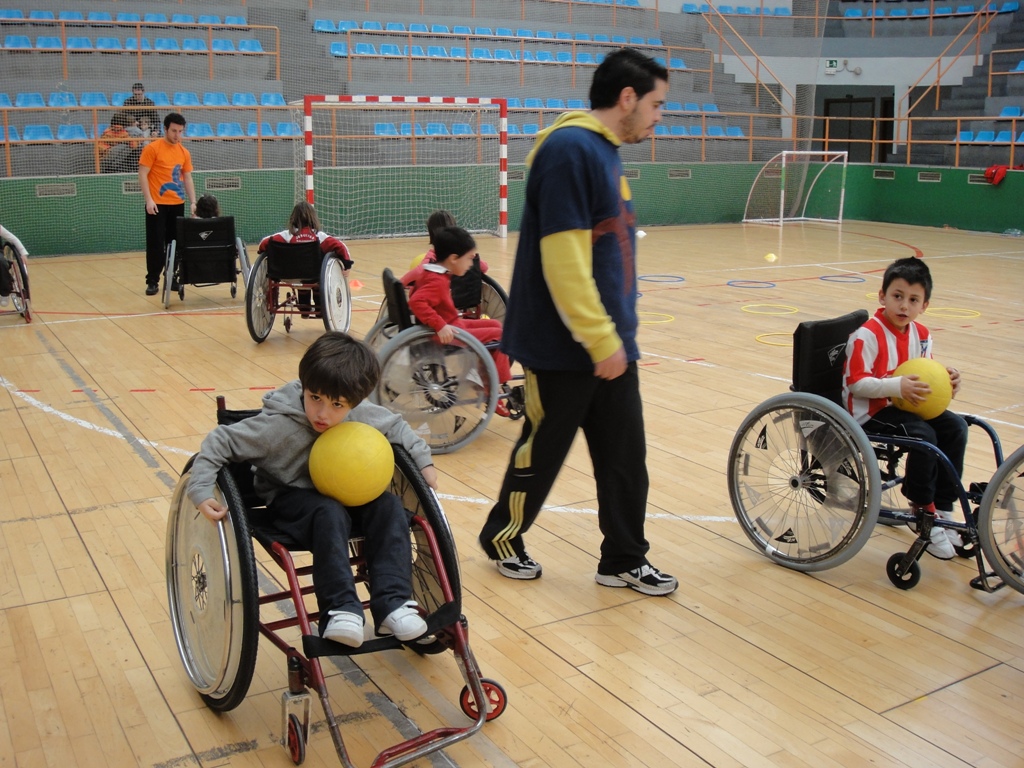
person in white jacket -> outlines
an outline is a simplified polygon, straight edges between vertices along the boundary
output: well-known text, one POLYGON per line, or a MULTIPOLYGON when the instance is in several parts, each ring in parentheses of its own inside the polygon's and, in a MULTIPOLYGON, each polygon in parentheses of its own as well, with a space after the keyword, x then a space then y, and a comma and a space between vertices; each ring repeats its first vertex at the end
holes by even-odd
POLYGON ((200 512, 213 522, 223 517, 228 509, 213 496, 218 471, 228 463, 246 462, 254 466, 254 491, 266 504, 276 528, 312 552, 314 590, 321 615, 320 635, 353 648, 362 645, 364 617, 349 561, 349 539, 354 525, 363 531, 369 575, 370 609, 378 635, 391 634, 405 642, 424 636, 428 628, 411 596, 411 548, 408 517, 398 497, 388 491, 366 505, 349 507, 316 491, 307 466, 311 448, 319 435, 344 420, 359 421, 379 429, 392 443, 400 444, 409 452, 429 486, 437 488, 437 477, 429 449, 401 417, 364 399, 377 384, 380 371, 376 356, 367 346, 342 332, 326 332, 309 347, 299 363, 299 378, 264 396, 262 412, 234 424, 217 426, 204 440, 192 467, 187 493, 200 512))

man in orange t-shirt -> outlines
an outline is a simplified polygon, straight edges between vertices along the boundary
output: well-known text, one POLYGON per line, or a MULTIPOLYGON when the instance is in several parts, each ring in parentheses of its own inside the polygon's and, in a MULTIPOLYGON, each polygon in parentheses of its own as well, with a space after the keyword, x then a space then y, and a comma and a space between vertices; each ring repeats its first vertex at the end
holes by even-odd
MULTIPOLYGON (((190 200, 190 213, 194 214, 196 197, 191 175, 192 165, 190 152, 180 143, 187 123, 180 113, 169 113, 164 120, 164 136, 151 142, 143 149, 139 161, 139 182, 145 199, 146 221, 146 295, 158 294, 160 276, 163 270, 167 245, 175 238, 177 217, 185 215, 185 201, 190 200)), ((173 275, 166 278, 173 281, 173 275)))

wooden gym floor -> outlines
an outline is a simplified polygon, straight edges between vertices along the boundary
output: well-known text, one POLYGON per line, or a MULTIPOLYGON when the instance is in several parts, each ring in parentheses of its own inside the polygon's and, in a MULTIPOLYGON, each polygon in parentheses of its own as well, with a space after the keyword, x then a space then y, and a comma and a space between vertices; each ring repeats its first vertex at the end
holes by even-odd
MULTIPOLYGON (((754 551, 734 521, 724 480, 727 456, 735 427, 758 402, 787 389, 791 367, 790 335, 797 322, 875 306, 882 272, 895 257, 924 256, 937 284, 926 320, 936 335, 936 358, 963 370, 964 386, 956 408, 985 417, 998 429, 1007 455, 1024 440, 1024 239, 850 221, 843 226, 716 226, 652 229, 640 243, 642 372, 652 484, 648 528, 653 564, 680 577, 680 590, 665 599, 599 587, 593 579, 598 542, 592 472, 584 446, 578 442, 527 542, 544 569, 542 580, 520 583, 501 578, 474 543, 521 425, 497 418, 471 447, 437 459, 444 505, 458 543, 471 643, 485 675, 505 685, 510 708, 479 735, 419 765, 524 766, 1006 766, 1024 765, 1024 594, 1006 589, 989 595, 969 588, 974 562, 922 559, 923 578, 915 590, 899 591, 886 579, 885 560, 911 542, 908 530, 879 527, 863 551, 845 565, 812 576, 782 569, 754 551)), ((283 655, 262 641, 255 679, 242 706, 220 717, 205 708, 185 677, 169 625, 164 570, 164 530, 169 499, 180 469, 214 423, 214 398, 225 394, 230 408, 257 407, 264 391, 294 377, 301 352, 323 329, 318 321, 301 321, 286 335, 280 322, 262 346, 248 338, 242 289, 233 301, 226 285, 187 290, 169 311, 143 292, 143 258, 135 253, 30 260, 34 322, 0 316, 0 766, 286 766, 291 762, 281 745, 280 693, 287 687, 283 655)), ((462 683, 452 657, 389 653, 326 662, 334 705, 356 765, 410 734, 463 719, 456 700, 462 683)), ((365 334, 378 310, 382 267, 403 270, 425 240, 353 241, 354 333, 365 334)), ((480 250, 499 283, 509 285, 515 240, 481 237, 480 250)), ((307 765, 338 765, 317 703, 307 765)), ((991 449, 973 433, 965 479, 986 481, 994 471, 991 449)))

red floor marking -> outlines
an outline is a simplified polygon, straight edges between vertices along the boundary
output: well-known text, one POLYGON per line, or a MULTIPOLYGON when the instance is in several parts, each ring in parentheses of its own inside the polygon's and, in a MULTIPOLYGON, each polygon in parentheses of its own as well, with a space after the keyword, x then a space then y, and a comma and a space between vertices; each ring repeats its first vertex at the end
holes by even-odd
POLYGON ((215 388, 210 387, 206 388, 190 388, 190 392, 209 392, 216 391, 215 388))
POLYGON ((156 389, 130 389, 129 392, 138 393, 151 393, 156 391, 156 389))
POLYGON ((255 386, 253 387, 249 387, 249 391, 268 390, 273 390, 277 388, 273 386, 255 386))

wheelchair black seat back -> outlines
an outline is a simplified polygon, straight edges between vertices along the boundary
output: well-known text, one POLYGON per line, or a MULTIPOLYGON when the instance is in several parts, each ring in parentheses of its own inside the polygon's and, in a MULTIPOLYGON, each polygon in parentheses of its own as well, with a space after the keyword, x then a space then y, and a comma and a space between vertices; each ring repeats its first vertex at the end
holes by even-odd
POLYGON ((264 251, 255 262, 246 285, 247 323, 251 337, 259 343, 268 337, 276 316, 283 313, 286 332, 290 332, 295 313, 304 318, 321 319, 326 330, 348 331, 351 319, 351 296, 342 261, 331 254, 324 254, 318 241, 291 243, 269 240, 264 251))
POLYGON ((172 293, 178 293, 180 299, 184 300, 184 285, 201 287, 229 283, 232 298, 236 297, 238 275, 242 274, 244 283, 249 269, 248 257, 241 239, 236 236, 234 216, 210 218, 177 217, 175 238, 168 247, 165 268, 163 297, 165 308, 169 307, 172 293))
MULTIPOLYGON (((166 574, 171 619, 179 654, 192 684, 208 707, 217 711, 229 711, 243 702, 254 674, 260 634, 286 655, 288 688, 282 697, 282 732, 294 762, 301 763, 310 733, 310 695, 306 688, 316 689, 341 763, 351 767, 330 703, 320 658, 406 648, 420 655, 454 652, 465 683, 458 700, 464 713, 474 721, 472 725, 440 728, 384 750, 373 765, 393 766, 444 748, 475 733, 485 722, 502 714, 508 700, 501 685, 482 677, 468 641, 468 625, 461 613, 461 581, 454 539, 441 506, 406 450, 395 445, 395 471, 389 491, 398 495, 410 516, 413 597, 424 612, 430 635, 405 645, 393 637, 372 638, 356 650, 321 638, 312 625, 320 615, 306 606, 306 598, 312 594, 311 565, 297 567, 292 556, 294 544, 275 529, 253 487, 252 467, 236 463, 223 469, 218 479, 218 492, 230 510, 223 520, 212 524, 199 513, 184 493, 193 460, 188 461, 172 497, 166 540, 166 574), (253 539, 284 572, 288 584, 281 591, 261 595, 253 539), (264 620, 259 606, 275 605, 277 609, 264 620), (282 635, 282 630, 298 628, 299 637, 282 635), (301 650, 292 644, 299 638, 301 650)), ((350 558, 357 584, 368 584, 362 540, 356 533, 350 541, 350 558)), ((260 412, 218 409, 218 423, 232 423, 260 412)))
MULTIPOLYGON (((918 561, 928 545, 932 526, 959 532, 964 545, 954 547, 958 555, 976 559, 979 574, 970 586, 991 592, 1007 583, 1024 593, 1021 510, 1000 524, 1000 512, 984 500, 985 483, 960 486, 960 505, 964 522, 944 520, 912 510, 900 493, 907 451, 933 452, 940 471, 960 477, 950 460, 933 444, 905 437, 867 434, 840 403, 847 340, 868 318, 864 309, 837 318, 801 323, 794 333, 793 385, 790 392, 767 399, 746 416, 733 438, 727 471, 730 499, 740 527, 755 546, 773 561, 799 571, 816 571, 838 566, 856 554, 872 535, 876 522, 911 526, 919 533, 907 552, 891 555, 885 569, 891 582, 902 590, 914 587, 921 577, 918 561), (982 553, 997 573, 988 573, 982 553), (993 584, 988 579, 998 575, 1003 582, 993 584), (1008 547, 998 542, 1015 541, 1008 547)), ((991 439, 996 464, 1002 472, 1003 454, 996 431, 979 418, 964 414, 967 424, 981 428, 991 439)))
POLYGON ((382 280, 385 297, 385 304, 387 311, 387 316, 396 327, 396 332, 403 331, 413 326, 416 322, 409 307, 408 298, 405 287, 389 268, 384 268, 382 275, 382 280))

